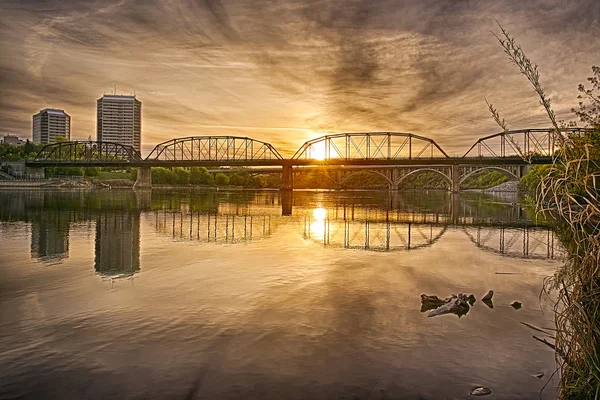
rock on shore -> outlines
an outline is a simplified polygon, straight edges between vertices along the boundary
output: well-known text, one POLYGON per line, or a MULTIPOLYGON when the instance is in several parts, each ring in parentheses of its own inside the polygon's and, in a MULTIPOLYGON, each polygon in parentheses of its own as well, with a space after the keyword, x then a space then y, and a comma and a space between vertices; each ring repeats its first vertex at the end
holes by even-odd
POLYGON ((518 181, 508 181, 499 185, 483 190, 483 192, 517 192, 518 188, 518 181))

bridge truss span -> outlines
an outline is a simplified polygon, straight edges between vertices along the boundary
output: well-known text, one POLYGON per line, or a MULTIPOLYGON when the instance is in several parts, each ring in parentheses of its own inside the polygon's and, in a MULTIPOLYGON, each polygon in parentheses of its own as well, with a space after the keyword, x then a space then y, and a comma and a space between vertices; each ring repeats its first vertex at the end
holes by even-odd
MULTIPOLYGON (((499 158, 518 157, 523 158, 534 157, 551 157, 558 147, 557 139, 557 131, 553 128, 545 129, 532 129, 514 130, 498 133, 481 138, 471 146, 471 148, 464 154, 463 158, 481 157, 499 158)), ((582 128, 567 128, 561 130, 560 135, 564 135, 568 133, 579 133, 586 130, 582 128)))
POLYGON ((448 154, 433 140, 425 137, 407 133, 383 132, 369 132, 365 133, 343 133, 324 136, 305 142, 291 159, 321 160, 325 161, 334 159, 343 160, 400 160, 448 158, 448 154))
POLYGON ((247 161, 272 160, 279 160, 284 159, 279 153, 271 144, 250 138, 246 137, 228 136, 192 136, 194 137, 177 138, 157 144, 145 160, 164 161, 247 161))
POLYGON ((44 146, 35 157, 34 161, 39 162, 108 162, 121 161, 125 162, 132 161, 139 161, 142 159, 140 153, 131 146, 121 144, 112 142, 101 142, 87 141, 83 142, 75 141, 70 141, 66 142, 58 142, 44 146))

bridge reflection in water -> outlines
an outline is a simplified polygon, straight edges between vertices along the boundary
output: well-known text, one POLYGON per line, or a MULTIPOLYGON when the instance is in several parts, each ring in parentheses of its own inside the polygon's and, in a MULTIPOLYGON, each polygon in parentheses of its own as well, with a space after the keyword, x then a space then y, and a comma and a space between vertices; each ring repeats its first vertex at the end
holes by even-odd
POLYGON ((272 222, 270 215, 245 215, 211 213, 175 211, 171 210, 155 210, 153 214, 155 231, 162 233, 166 233, 176 240, 183 240, 219 243, 236 243, 262 239, 271 236, 272 222))
MULTIPOLYGON (((68 259, 73 231, 89 236, 94 231, 94 269, 103 277, 130 277, 141 270, 140 247, 144 229, 168 236, 175 241, 197 241, 207 243, 249 243, 270 238, 280 225, 292 225, 304 240, 328 247, 373 251, 410 251, 434 245, 450 231, 464 235, 476 248, 503 256, 523 258, 563 258, 564 252, 557 236, 550 228, 536 225, 520 206, 489 197, 463 195, 459 198, 445 194, 423 194, 388 197, 380 194, 334 193, 299 193, 294 195, 294 216, 281 216, 285 200, 278 192, 207 193, 135 192, 70 192, 19 191, 0 193, 0 223, 27 222, 31 257, 47 264, 61 263, 68 259)), ((2 229, 12 229, 9 224, 2 229)))
POLYGON ((357 218, 354 207, 349 210, 343 207, 343 219, 338 219, 329 216, 326 208, 316 208, 312 213, 305 213, 303 223, 303 238, 322 243, 326 246, 379 251, 408 250, 431 245, 437 241, 447 229, 447 225, 439 222, 439 215, 432 215, 424 214, 418 215, 412 214, 413 219, 424 220, 431 218, 438 221, 429 223, 399 222, 400 213, 394 213, 397 220, 390 219, 390 213, 385 211, 385 221, 380 221, 380 210, 363 210, 365 215, 357 218), (351 210, 352 215, 346 216, 346 212, 351 210))
POLYGON ((538 227, 510 228, 501 226, 491 230, 489 228, 475 227, 463 227, 463 231, 478 248, 485 251, 489 251, 506 256, 533 259, 560 259, 564 257, 564 251, 556 234, 550 229, 538 227))
POLYGON ((342 206, 328 209, 320 207, 303 212, 303 239, 322 244, 326 247, 333 247, 374 251, 390 251, 413 250, 434 245, 451 228, 459 227, 477 248, 502 255, 523 258, 562 258, 564 255, 559 239, 551 229, 525 221, 499 222, 479 220, 473 216, 468 216, 457 219, 447 214, 409 212, 374 209, 357 209, 353 207, 342 206))

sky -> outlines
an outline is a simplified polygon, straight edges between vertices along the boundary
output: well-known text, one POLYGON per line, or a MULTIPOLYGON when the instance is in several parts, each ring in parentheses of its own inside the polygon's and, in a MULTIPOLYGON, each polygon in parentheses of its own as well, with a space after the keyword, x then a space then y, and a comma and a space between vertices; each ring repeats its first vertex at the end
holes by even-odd
POLYGON ((408 132, 432 138, 450 155, 462 155, 477 138, 501 131, 486 108, 485 97, 498 109, 512 130, 550 125, 530 85, 509 61, 491 32, 499 32, 497 19, 539 67, 543 84, 560 119, 573 120, 570 108, 577 105, 577 85, 591 75, 591 65, 600 65, 600 2, 596 0, 217 0, 0 0, 0 132, 31 138, 32 115, 46 107, 63 109, 72 117, 72 140, 96 138, 96 100, 106 93, 135 94, 142 103, 142 150, 147 154, 156 143, 177 137, 208 135, 247 136, 272 143, 284 156, 292 153, 305 141, 328 133, 379 131, 408 132))

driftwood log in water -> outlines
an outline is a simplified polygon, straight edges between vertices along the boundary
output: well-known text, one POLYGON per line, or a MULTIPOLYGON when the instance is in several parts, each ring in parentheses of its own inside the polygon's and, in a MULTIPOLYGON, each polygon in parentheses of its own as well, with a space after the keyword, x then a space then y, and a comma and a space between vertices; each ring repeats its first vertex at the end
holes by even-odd
POLYGON ((489 290, 485 296, 483 296, 482 301, 491 301, 494 294, 494 292, 493 290, 489 290))
POLYGON ((421 300, 422 304, 421 308, 421 312, 432 310, 427 316, 430 317, 451 313, 455 314, 460 317, 468 312, 470 308, 470 303, 471 305, 475 302, 475 298, 472 294, 468 296, 464 294, 460 293, 457 295, 453 294, 453 295, 442 300, 438 297, 434 295, 430 296, 423 294, 421 296, 421 300))

